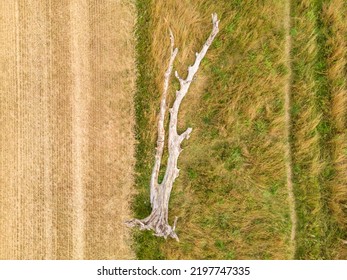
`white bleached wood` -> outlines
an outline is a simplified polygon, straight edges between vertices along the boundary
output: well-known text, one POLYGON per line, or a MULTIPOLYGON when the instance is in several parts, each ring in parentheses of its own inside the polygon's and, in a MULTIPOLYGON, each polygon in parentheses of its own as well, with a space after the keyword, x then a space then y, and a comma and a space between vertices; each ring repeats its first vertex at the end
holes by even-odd
POLYGON ((170 29, 171 53, 168 67, 164 76, 164 84, 160 108, 158 124, 158 135, 154 166, 152 172, 150 186, 150 199, 152 210, 151 214, 147 217, 143 219, 135 219, 125 222, 129 227, 139 226, 140 230, 153 230, 155 235, 166 238, 169 236, 179 241, 178 237, 175 231, 177 222, 176 216, 172 228, 168 222, 168 210, 169 200, 174 181, 179 176, 179 170, 177 166, 178 158, 182 150, 181 145, 182 141, 189 138, 193 128, 188 128, 181 134, 177 134, 177 121, 179 109, 182 101, 188 91, 192 81, 199 68, 200 64, 212 42, 219 31, 219 20, 214 12, 212 19, 213 26, 210 35, 204 44, 201 50, 196 56, 194 64, 188 67, 188 74, 186 79, 181 78, 175 70, 175 75, 180 84, 180 88, 176 93, 176 97, 172 107, 168 110, 170 114, 168 144, 168 152, 169 154, 165 173, 162 183, 158 182, 159 173, 164 146, 165 136, 164 122, 167 104, 166 102, 170 76, 171 76, 174 61, 177 55, 178 49, 174 47, 174 37, 170 29))
POLYGON ((164 84, 161 102, 160 104, 160 108, 158 124, 158 134, 156 151, 155 160, 154 166, 152 172, 150 186, 150 201, 153 208, 153 201, 156 199, 158 186, 158 179, 161 162, 164 147, 165 137, 165 133, 164 122, 166 110, 167 104, 166 106, 167 93, 169 85, 169 81, 173 67, 174 61, 178 52, 178 48, 174 48, 174 37, 172 32, 170 29, 171 53, 168 67, 165 73, 164 78, 164 84))

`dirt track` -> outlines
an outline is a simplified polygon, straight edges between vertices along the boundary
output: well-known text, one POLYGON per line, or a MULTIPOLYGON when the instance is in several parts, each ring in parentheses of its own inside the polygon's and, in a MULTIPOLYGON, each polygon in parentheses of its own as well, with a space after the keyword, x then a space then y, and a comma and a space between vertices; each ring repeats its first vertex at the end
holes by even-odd
POLYGON ((134 257, 130 249, 129 233, 122 222, 130 217, 129 199, 133 191, 134 138, 133 132, 134 115, 132 102, 135 84, 134 40, 133 31, 135 16, 133 0, 63 1, 59 0, 13 1, 0 0, 0 61, 1 65, 0 78, 0 233, 0 259, 121 259, 134 257))
POLYGON ((292 150, 290 141, 291 135, 291 128, 292 124, 291 119, 291 98, 292 76, 291 53, 291 48, 292 48, 290 31, 291 27, 291 1, 289 0, 285 2, 285 13, 284 24, 286 33, 285 46, 285 61, 288 72, 287 79, 284 90, 285 92, 285 102, 284 106, 285 112, 286 146, 285 150, 286 156, 287 190, 288 188, 288 200, 290 212, 291 226, 291 259, 295 259, 296 245, 297 217, 296 214, 295 198, 293 184, 293 171, 292 154, 292 150))

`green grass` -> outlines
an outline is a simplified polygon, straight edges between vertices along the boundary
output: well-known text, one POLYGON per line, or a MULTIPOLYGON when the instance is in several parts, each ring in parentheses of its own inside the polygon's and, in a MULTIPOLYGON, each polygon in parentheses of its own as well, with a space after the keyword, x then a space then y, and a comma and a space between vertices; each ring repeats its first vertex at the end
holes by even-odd
POLYGON ((346 40, 347 28, 347 5, 346 1, 340 0, 330 0, 324 2, 322 6, 321 23, 325 28, 325 33, 326 40, 325 44, 326 48, 325 58, 326 62, 326 77, 329 82, 330 97, 329 112, 330 120, 333 124, 333 129, 329 133, 330 154, 331 162, 330 168, 324 172, 330 177, 331 184, 329 185, 331 193, 329 197, 329 207, 334 220, 338 225, 338 229, 336 247, 334 254, 338 259, 347 259, 347 250, 346 246, 341 246, 341 240, 347 240, 347 179, 347 157, 345 152, 347 144, 347 94, 347 81, 346 76, 347 54, 346 40))
MULTIPOLYGON (((154 237, 151 232, 134 231, 136 255, 140 259, 285 259, 291 257, 290 234, 291 228, 286 181, 285 156, 284 87, 288 72, 284 59, 285 30, 283 26, 284 4, 280 1, 183 0, 179 1, 137 0, 138 18, 136 34, 137 38, 137 60, 136 127, 137 147, 136 182, 138 194, 132 203, 136 218, 144 218, 150 213, 149 196, 149 181, 153 162, 156 136, 156 116, 158 112, 164 72, 167 65, 169 46, 167 29, 171 27, 174 33, 179 52, 174 66, 183 77, 194 58, 194 52, 199 51, 209 32, 210 14, 215 11, 221 19, 220 31, 203 62, 188 94, 183 102, 179 117, 179 132, 189 126, 193 128, 192 137, 183 143, 184 149, 179 159, 180 175, 174 186, 170 202, 169 219, 179 216, 177 230, 181 242, 154 237)), ((338 251, 341 239, 347 240, 344 209, 346 177, 339 166, 345 166, 346 150, 342 143, 346 138, 344 100, 339 90, 347 85, 342 75, 328 75, 334 67, 336 53, 341 54, 332 39, 343 24, 333 29, 326 18, 324 5, 333 5, 340 0, 323 1, 295 0, 292 4, 292 64, 293 76, 291 113, 293 125, 290 139, 293 150, 293 177, 298 220, 296 259, 332 259, 345 254, 338 251)), ((173 78, 168 102, 172 102, 177 83, 173 78)), ((338 62, 343 65, 343 58, 338 62)))
POLYGON ((332 193, 331 187, 334 183, 333 179, 335 170, 333 162, 333 149, 331 144, 335 134, 335 125, 331 115, 331 85, 326 73, 328 69, 327 58, 329 50, 327 44, 329 28, 322 20, 322 0, 314 1, 294 1, 293 9, 294 25, 295 30, 299 30, 293 38, 293 80, 293 101, 295 112, 293 120, 294 128, 293 134, 294 156, 293 161, 295 166, 294 171, 295 194, 297 201, 298 226, 296 259, 334 259, 336 255, 336 248, 342 235, 329 206, 332 193))
POLYGON ((193 4, 188 1, 164 3, 156 1, 137 1, 139 17, 137 32, 138 72, 136 101, 138 146, 136 171, 138 175, 137 182, 139 193, 134 203, 134 209, 137 217, 142 218, 149 214, 149 180, 154 153, 156 124, 154 116, 158 109, 159 95, 162 85, 162 74, 166 66, 167 51, 162 43, 168 40, 160 14, 162 5, 169 23, 175 33, 177 45, 180 50, 175 66, 182 74, 193 60, 193 51, 198 51, 209 33, 206 29, 210 24, 210 14, 216 11, 221 19, 221 29, 199 71, 197 78, 182 105, 179 130, 189 126, 193 127, 192 137, 183 144, 185 149, 179 160, 180 176, 175 184, 170 203, 170 217, 180 216, 177 229, 180 239, 179 243, 154 237, 150 234, 136 231, 135 236, 137 257, 141 259, 199 259, 288 258, 290 227, 285 180, 283 113, 283 94, 282 89, 286 73, 279 46, 284 44, 284 32, 280 25, 282 6, 267 1, 266 5, 253 1, 246 3, 242 1, 216 1, 200 0, 193 4), (187 17, 179 21, 174 14, 182 14, 187 17), (192 34, 184 33, 188 27, 192 34), (249 20, 252 13, 254 21, 249 20), (191 21, 189 11, 193 16, 191 21))
MULTIPOLYGON (((138 193, 133 202, 133 207, 134 215, 138 218, 143 218, 149 215, 151 210, 149 199, 149 181, 152 165, 153 144, 151 141, 151 135, 152 131, 147 129, 153 125, 149 121, 148 117, 150 104, 156 101, 152 93, 158 91, 151 82, 154 79, 153 74, 147 62, 150 58, 148 53, 150 48, 151 42, 149 21, 150 19, 149 8, 152 1, 136 1, 138 14, 136 30, 137 45, 136 45, 138 77, 137 78, 137 91, 135 97, 136 123, 135 133, 137 142, 136 149, 136 164, 135 168, 137 176, 135 181, 138 193)), ((153 236, 151 232, 134 232, 134 249, 138 259, 152 259, 157 260, 165 258, 160 250, 160 244, 162 240, 153 236)))

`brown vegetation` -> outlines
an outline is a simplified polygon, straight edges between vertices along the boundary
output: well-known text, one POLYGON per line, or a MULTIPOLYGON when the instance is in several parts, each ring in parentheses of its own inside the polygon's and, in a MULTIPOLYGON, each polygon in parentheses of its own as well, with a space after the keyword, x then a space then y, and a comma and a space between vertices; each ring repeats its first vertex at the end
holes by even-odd
POLYGON ((135 80, 134 43, 133 29, 135 18, 135 9, 132 1, 30 1, 1 1, 0 12, 1 63, 0 80, 1 91, 0 98, 0 152, 0 259, 99 259, 132 258, 129 234, 123 223, 130 215, 129 199, 133 191, 134 133, 133 93, 135 80))
POLYGON ((345 8, 341 1, 307 1, 293 1, 293 64, 294 68, 293 103, 292 107, 294 126, 293 125, 294 177, 299 221, 297 237, 297 258, 308 259, 332 259, 340 257, 338 253, 343 246, 341 240, 345 235, 345 226, 346 212, 343 213, 346 201, 346 160, 345 156, 346 122, 346 81, 345 76, 346 54, 344 23, 341 17, 340 11, 345 8))
MULTIPOLYGON (((327 40, 328 55, 327 60, 327 76, 329 83, 331 94, 331 115, 334 126, 334 136, 331 140, 332 150, 332 163, 335 171, 331 185, 331 196, 329 205, 332 210, 333 215, 343 231, 347 232, 347 78, 346 74, 347 68, 347 43, 346 39, 347 33, 347 6, 345 1, 341 0, 330 0, 323 6, 322 19, 329 32, 327 40)), ((347 246, 339 239, 339 245, 337 249, 337 257, 343 259, 347 259, 347 246)))
MULTIPOLYGON (((235 259, 253 258, 260 259, 273 258, 277 259, 290 258, 292 253, 290 237, 291 227, 286 180, 285 155, 284 87, 287 80, 284 49, 285 35, 283 20, 284 12, 284 3, 269 1, 260 3, 244 1, 152 1, 148 9, 150 16, 149 29, 151 33, 149 49, 146 54, 149 69, 153 69, 152 80, 146 85, 151 94, 146 99, 152 98, 147 111, 147 128, 156 123, 155 119, 162 79, 165 69, 162 62, 167 60, 169 44, 167 39, 169 26, 173 30, 179 50, 176 63, 183 77, 187 66, 194 61, 194 52, 205 39, 211 13, 216 12, 221 18, 220 32, 201 66, 201 70, 192 85, 191 91, 182 107, 179 129, 189 126, 194 127, 191 137, 187 142, 178 164, 181 170, 170 204, 171 218, 179 216, 177 230, 181 243, 153 241, 149 235, 144 239, 138 237, 138 255, 144 258, 157 258, 156 242, 165 258, 174 259, 235 259), (152 247, 151 254, 147 248, 149 243, 152 247)), ((145 142, 151 138, 152 146, 148 148, 148 157, 153 155, 155 132, 151 136, 146 133, 141 134, 145 142)), ((143 150, 139 157, 147 157, 143 150)), ((143 172, 151 167, 145 165, 143 172)), ((171 95, 175 88, 171 87, 171 95)))
MULTIPOLYGON (((140 258, 240 258, 282 258, 323 259, 346 258, 346 174, 346 35, 345 0, 320 1, 214 1, 210 0, 188 1, 153 1, 138 1, 138 6, 146 20, 141 23, 144 31, 138 31, 139 43, 139 58, 146 67, 140 68, 139 90, 151 104, 142 108, 139 128, 142 154, 138 156, 138 170, 142 179, 138 180, 140 192, 135 208, 145 212, 146 207, 140 204, 144 192, 142 188, 148 165, 145 159, 152 155, 155 134, 147 131, 155 122, 158 94, 164 70, 162 63, 168 55, 164 44, 169 26, 177 35, 177 45, 181 47, 178 59, 181 72, 194 58, 193 50, 204 37, 207 14, 217 12, 222 20, 219 37, 213 45, 182 109, 181 127, 190 126, 196 127, 178 164, 181 170, 171 203, 172 215, 181 217, 177 230, 181 238, 181 244, 155 241, 148 235, 137 237, 137 253, 140 258), (145 83, 143 76, 151 69, 145 83), (153 146, 143 144, 151 141, 153 146)), ((138 103, 144 102, 138 95, 138 103)))

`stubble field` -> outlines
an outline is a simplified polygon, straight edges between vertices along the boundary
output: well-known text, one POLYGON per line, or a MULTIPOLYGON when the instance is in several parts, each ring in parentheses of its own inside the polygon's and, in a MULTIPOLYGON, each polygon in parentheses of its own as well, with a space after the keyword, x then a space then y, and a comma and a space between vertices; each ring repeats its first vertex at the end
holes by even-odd
POLYGON ((135 84, 134 28, 136 16, 134 3, 130 1, 1 1, 0 33, 1 43, 0 59, 1 63, 1 87, 0 112, 1 116, 0 149, 0 259, 115 259, 134 258, 129 232, 122 223, 131 216, 129 201, 134 191, 133 183, 134 149, 134 118, 133 99, 135 84))

